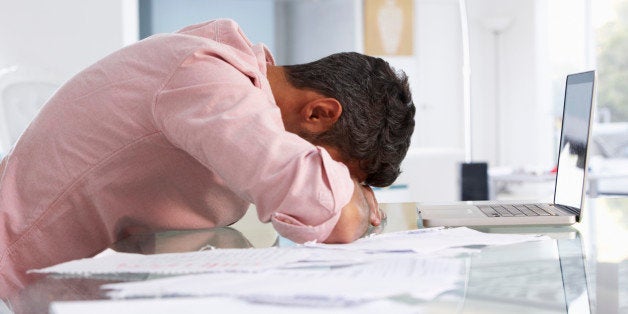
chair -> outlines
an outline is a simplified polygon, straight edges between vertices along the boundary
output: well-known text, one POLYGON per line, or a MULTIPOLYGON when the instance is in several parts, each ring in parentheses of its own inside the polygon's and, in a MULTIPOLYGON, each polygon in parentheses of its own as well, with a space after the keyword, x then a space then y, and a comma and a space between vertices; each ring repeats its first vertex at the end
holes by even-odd
POLYGON ((35 116, 43 105, 57 89, 61 85, 59 80, 51 73, 42 69, 15 65, 6 68, 0 69, 0 157, 6 155, 35 116))

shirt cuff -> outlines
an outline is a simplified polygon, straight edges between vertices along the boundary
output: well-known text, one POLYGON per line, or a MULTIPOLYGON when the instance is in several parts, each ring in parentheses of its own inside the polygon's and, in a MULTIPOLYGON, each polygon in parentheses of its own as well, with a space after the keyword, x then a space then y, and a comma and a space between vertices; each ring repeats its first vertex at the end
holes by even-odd
POLYGON ((341 213, 340 209, 327 220, 317 226, 306 225, 291 216, 280 213, 276 213, 271 217, 271 221, 276 231, 282 236, 296 243, 303 243, 311 241, 321 242, 325 240, 331 233, 338 221, 341 213))

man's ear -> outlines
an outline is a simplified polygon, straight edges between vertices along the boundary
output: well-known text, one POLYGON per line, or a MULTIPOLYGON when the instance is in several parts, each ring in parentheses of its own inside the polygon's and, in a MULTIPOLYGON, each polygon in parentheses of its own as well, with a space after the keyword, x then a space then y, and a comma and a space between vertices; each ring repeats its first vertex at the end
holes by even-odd
POLYGON ((302 125, 308 132, 315 134, 319 134, 330 129, 334 123, 338 120, 342 113, 342 106, 335 98, 319 98, 314 100, 313 100, 304 105, 301 111, 302 125))

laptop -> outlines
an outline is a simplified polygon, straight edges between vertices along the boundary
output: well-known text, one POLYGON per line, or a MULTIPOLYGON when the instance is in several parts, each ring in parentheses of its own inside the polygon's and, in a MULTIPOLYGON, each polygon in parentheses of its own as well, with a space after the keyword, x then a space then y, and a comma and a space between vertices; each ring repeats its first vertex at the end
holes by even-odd
POLYGON ((585 191, 585 185, 587 174, 587 155, 592 117, 595 75, 595 70, 567 75, 566 84, 557 170, 554 189, 553 203, 529 202, 509 202, 481 201, 439 205, 417 204, 417 212, 424 227, 443 226, 489 226, 544 225, 570 225, 581 220, 585 191))

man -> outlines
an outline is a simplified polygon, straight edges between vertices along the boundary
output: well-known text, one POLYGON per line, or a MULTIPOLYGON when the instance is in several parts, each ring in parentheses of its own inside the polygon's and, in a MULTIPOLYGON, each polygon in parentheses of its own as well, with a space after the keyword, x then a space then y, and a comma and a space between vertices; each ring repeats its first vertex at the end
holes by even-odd
POLYGON ((271 54, 261 45, 252 45, 232 20, 219 20, 188 27, 174 34, 157 35, 115 52, 78 74, 57 91, 44 107, 0 165, 0 254, 1 287, 20 287, 24 280, 24 271, 96 254, 114 242, 128 235, 159 230, 203 228, 230 225, 242 217, 250 203, 255 203, 260 221, 271 222, 280 234, 297 242, 312 241, 349 242, 363 235, 369 224, 378 225, 381 219, 370 185, 383 186, 391 184, 399 174, 399 165, 406 153, 414 125, 414 109, 405 75, 395 73, 383 60, 352 53, 334 55, 309 64, 282 67, 274 65, 271 54))

